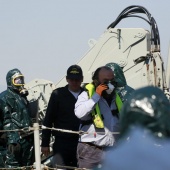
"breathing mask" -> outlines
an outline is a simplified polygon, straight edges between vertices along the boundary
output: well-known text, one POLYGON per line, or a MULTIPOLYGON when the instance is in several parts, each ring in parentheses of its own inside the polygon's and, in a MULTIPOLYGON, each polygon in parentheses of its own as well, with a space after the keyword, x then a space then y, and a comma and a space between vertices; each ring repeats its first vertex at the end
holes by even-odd
POLYGON ((107 84, 108 88, 106 91, 107 94, 111 94, 115 88, 113 84, 109 81, 107 84))
POLYGON ((16 75, 14 75, 12 79, 12 83, 16 88, 17 89, 18 89, 20 95, 24 97, 26 97, 28 95, 28 91, 25 87, 24 89, 25 82, 24 84, 24 76, 20 74, 16 75))

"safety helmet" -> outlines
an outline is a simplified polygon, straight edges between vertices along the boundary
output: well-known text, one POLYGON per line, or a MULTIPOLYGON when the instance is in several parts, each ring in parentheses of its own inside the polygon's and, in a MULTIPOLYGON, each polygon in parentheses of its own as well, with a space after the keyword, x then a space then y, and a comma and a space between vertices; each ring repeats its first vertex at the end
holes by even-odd
POLYGON ((170 116, 170 103, 161 89, 157 87, 152 86, 148 86, 135 90, 131 95, 124 104, 121 111, 120 124, 120 133, 122 137, 127 135, 129 131, 137 126, 140 126, 144 128, 146 133, 146 131, 150 132, 155 136, 159 138, 163 138, 170 137, 170 122, 169 124, 170 116))
POLYGON ((20 70, 16 68, 11 70, 7 73, 6 77, 7 87, 10 87, 8 88, 20 91, 22 88, 23 90, 24 83, 25 85, 24 81, 24 77, 20 70))

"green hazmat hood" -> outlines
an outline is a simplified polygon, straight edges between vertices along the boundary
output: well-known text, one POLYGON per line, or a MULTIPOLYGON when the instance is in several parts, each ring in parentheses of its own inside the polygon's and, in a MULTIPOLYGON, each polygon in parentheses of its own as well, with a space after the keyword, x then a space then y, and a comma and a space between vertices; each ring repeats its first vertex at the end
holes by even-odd
POLYGON ((114 73, 114 83, 115 89, 117 93, 120 97, 122 101, 122 102, 126 101, 129 96, 130 96, 134 89, 127 85, 126 79, 125 77, 122 69, 118 64, 111 62, 112 63, 107 63, 106 66, 110 68, 111 68, 114 73))
POLYGON ((116 87, 122 87, 126 85, 127 85, 127 83, 122 69, 118 64, 114 63, 107 63, 106 66, 110 68, 111 68, 114 73, 114 77, 116 85, 116 87))
POLYGON ((170 137, 170 105, 169 101, 166 97, 162 90, 157 87, 151 86, 147 86, 134 91, 132 94, 124 104, 124 105, 121 111, 120 124, 120 130, 121 136, 124 136, 131 128, 135 128, 136 126, 140 126, 150 131, 157 137, 161 138, 165 138, 170 137))

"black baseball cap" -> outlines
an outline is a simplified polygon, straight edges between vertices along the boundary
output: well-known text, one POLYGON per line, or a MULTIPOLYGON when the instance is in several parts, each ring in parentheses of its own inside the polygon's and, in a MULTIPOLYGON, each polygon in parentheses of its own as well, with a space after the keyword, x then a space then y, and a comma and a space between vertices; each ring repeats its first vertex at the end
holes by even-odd
POLYGON ((72 65, 68 68, 67 73, 67 74, 66 78, 69 79, 82 79, 83 77, 83 75, 81 67, 77 65, 72 65))

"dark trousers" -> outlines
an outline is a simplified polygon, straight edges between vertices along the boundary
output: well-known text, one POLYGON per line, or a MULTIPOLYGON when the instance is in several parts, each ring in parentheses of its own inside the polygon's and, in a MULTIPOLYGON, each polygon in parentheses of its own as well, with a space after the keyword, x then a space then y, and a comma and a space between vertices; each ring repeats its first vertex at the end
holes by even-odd
POLYGON ((104 156, 104 150, 101 148, 94 146, 92 146, 88 144, 83 143, 79 143, 77 147, 77 152, 78 166, 79 168, 83 168, 92 169, 100 165, 101 164, 102 164, 104 156))
MULTIPOLYGON (((56 139, 56 140, 53 147, 54 153, 53 159, 52 160, 52 164, 53 168, 55 168, 57 164, 58 165, 58 169, 67 169, 67 168, 61 168, 65 166, 73 167, 77 167, 77 160, 76 156, 77 146, 78 140, 76 139, 77 140, 60 139, 56 139)), ((69 169, 71 168, 68 168, 68 170, 69 169)))

